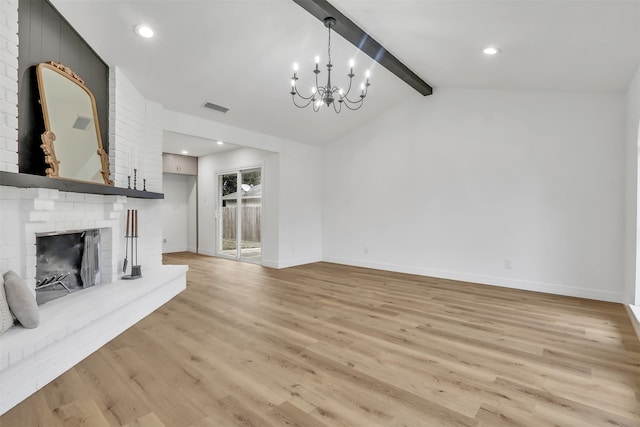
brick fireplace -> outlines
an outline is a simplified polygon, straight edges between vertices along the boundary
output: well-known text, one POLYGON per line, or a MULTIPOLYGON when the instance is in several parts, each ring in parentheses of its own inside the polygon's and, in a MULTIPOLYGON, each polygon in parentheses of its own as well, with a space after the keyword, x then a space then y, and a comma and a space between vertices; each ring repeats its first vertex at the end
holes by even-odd
MULTIPOLYGON (((37 267, 37 236, 83 230, 100 230, 101 251, 100 260, 100 284, 39 306, 41 325, 33 330, 15 326, 0 336, 0 414, 5 412, 160 306, 185 288, 187 266, 162 266, 162 224, 158 210, 160 201, 125 191, 97 194, 57 189, 52 177, 53 188, 34 188, 10 184, 18 175, 18 0, 0 1, 0 22, 4 30, 0 34, 0 179, 0 275, 10 269, 22 276, 35 294, 37 267), (125 248, 124 230, 126 209, 138 209, 140 218, 139 263, 143 266, 144 278, 134 281, 121 280, 125 248)), ((138 166, 150 192, 162 192, 162 106, 145 99, 116 66, 109 70, 109 158, 115 187, 126 188, 132 152, 142 162, 138 166)))

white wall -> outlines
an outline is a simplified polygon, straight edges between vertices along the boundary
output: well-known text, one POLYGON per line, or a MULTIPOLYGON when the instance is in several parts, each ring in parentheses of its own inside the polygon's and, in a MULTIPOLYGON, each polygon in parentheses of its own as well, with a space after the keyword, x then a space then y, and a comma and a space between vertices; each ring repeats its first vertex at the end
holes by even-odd
POLYGON ((626 151, 625 155, 626 165, 625 196, 626 200, 625 219, 625 265, 626 303, 640 304, 640 293, 637 288, 640 283, 640 263, 637 263, 637 255, 640 254, 638 234, 640 219, 636 216, 639 211, 637 204, 640 200, 637 195, 640 179, 638 168, 638 160, 640 143, 639 136, 640 108, 640 66, 639 66, 625 96, 627 114, 626 119, 626 151))
MULTIPOLYGON (((175 112, 165 111, 164 130, 211 139, 216 139, 250 148, 278 153, 278 155, 270 157, 265 167, 264 177, 267 194, 263 197, 263 209, 266 217, 263 217, 263 265, 279 268, 319 261, 322 256, 322 149, 279 138, 175 112)), ((212 254, 215 248, 213 237, 214 225, 211 219, 212 205, 215 201, 213 190, 204 186, 216 184, 204 173, 212 168, 214 172, 218 167, 211 159, 205 160, 201 158, 199 164, 199 219, 200 253, 212 254)))
POLYGON ((162 221, 163 253, 190 251, 195 252, 195 233, 196 229, 195 224, 196 219, 195 214, 195 199, 196 177, 194 176, 165 173, 163 176, 163 182, 164 200, 162 204, 162 221))
POLYGON ((323 258, 328 261, 363 266, 621 302, 624 297, 623 273, 624 165, 624 104, 623 95, 483 91, 442 89, 427 98, 417 97, 329 145, 325 151, 323 214, 323 258), (512 269, 505 269, 505 260, 511 260, 512 269))
MULTIPOLYGON (((162 192, 162 139, 163 109, 161 105, 147 100, 137 90, 119 67, 112 67, 109 74, 110 86, 109 139, 111 171, 116 186, 127 188, 127 175, 133 175, 133 168, 138 169, 136 188, 140 190, 144 187, 141 179, 147 179, 147 191, 162 192)), ((143 272, 162 266, 162 217, 157 213, 162 203, 162 200, 154 200, 127 198, 127 209, 139 209, 138 263, 142 266, 143 272)), ((125 250, 124 231, 126 219, 126 209, 120 215, 121 227, 119 262, 122 266, 125 250)), ((135 185, 132 177, 131 186, 135 185)))
POLYGON ((187 251, 197 253, 198 241, 197 231, 198 227, 197 222, 198 214, 197 195, 198 197, 197 176, 189 176, 187 180, 188 181, 187 188, 187 214, 188 218, 187 235, 187 251))
POLYGON ((282 268, 314 262, 322 260, 322 166, 322 158, 318 153, 318 148, 297 144, 289 147, 281 152, 279 157, 280 165, 280 176, 279 189, 280 193, 279 214, 280 222, 278 267, 282 268))
POLYGON ((134 169, 137 169, 137 176, 136 189, 143 190, 143 179, 147 179, 146 186, 147 191, 162 192, 162 143, 163 107, 159 104, 145 99, 128 79, 122 70, 118 67, 111 67, 109 75, 110 89, 110 98, 116 102, 110 102, 109 123, 109 153, 111 170, 115 186, 127 188, 128 184, 127 176, 131 176, 131 187, 134 187, 134 169))

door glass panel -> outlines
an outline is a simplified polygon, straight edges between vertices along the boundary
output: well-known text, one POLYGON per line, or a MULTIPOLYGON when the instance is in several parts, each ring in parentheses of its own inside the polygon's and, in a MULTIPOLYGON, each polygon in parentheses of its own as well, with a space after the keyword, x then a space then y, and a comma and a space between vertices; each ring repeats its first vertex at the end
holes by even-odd
POLYGON ((241 171, 241 183, 239 191, 240 195, 241 207, 240 213, 241 217, 241 258, 248 259, 261 259, 261 207, 262 193, 261 168, 254 169, 241 171))
POLYGON ((219 247, 219 253, 223 255, 231 256, 235 258, 238 256, 237 251, 237 204, 238 200, 237 187, 237 173, 219 175, 219 181, 221 200, 221 210, 219 214, 221 218, 219 222, 220 226, 219 234, 220 238, 219 247))

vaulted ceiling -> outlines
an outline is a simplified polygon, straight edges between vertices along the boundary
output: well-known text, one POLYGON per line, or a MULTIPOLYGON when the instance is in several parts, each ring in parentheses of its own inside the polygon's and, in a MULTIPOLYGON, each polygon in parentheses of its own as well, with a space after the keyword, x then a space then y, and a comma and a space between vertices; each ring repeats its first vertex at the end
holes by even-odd
POLYGON ((475 89, 624 92, 640 62, 640 1, 535 1, 519 0, 485 1, 335 0, 329 1, 373 37, 435 89, 432 97, 423 97, 339 36, 332 37, 332 55, 336 85, 345 82, 349 58, 355 58, 358 77, 370 68, 372 85, 365 106, 357 112, 345 111, 338 115, 329 109, 315 114, 309 109, 299 110, 292 105, 289 93, 292 63, 300 63, 299 88, 310 88, 314 55, 326 58, 326 30, 322 24, 291 0, 124 1, 110 0, 52 0, 54 5, 108 64, 120 67, 143 95, 169 109, 308 144, 323 145, 411 98, 421 98, 425 103, 438 96, 438 89, 450 87, 475 89), (157 34, 153 39, 141 39, 132 31, 139 22, 151 25, 157 34), (226 115, 206 110, 200 107, 206 100, 230 108, 226 115), (482 49, 490 45, 501 47, 502 53, 491 58, 483 54, 482 49))

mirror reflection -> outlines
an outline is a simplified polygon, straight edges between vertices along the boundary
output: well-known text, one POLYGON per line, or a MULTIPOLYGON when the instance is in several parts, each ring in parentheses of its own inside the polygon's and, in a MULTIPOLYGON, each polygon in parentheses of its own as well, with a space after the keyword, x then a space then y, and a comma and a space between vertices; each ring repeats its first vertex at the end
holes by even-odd
POLYGON ((47 176, 112 185, 109 175, 108 157, 102 146, 94 97, 78 76, 67 67, 56 63, 38 64, 37 75, 46 132, 42 135, 42 147, 45 154, 45 160, 49 167, 46 171, 47 176))

